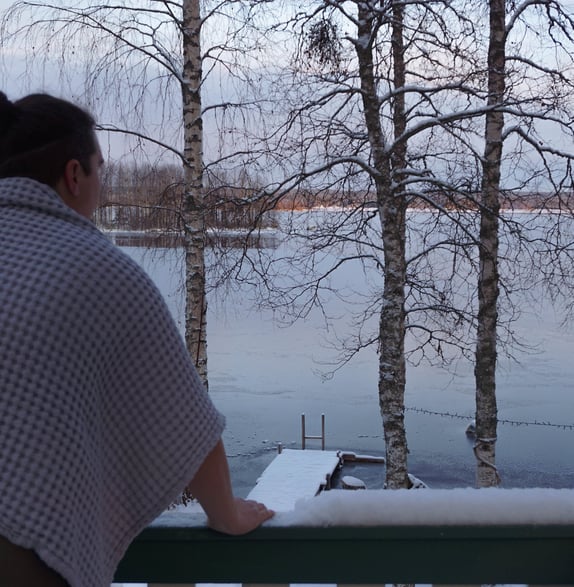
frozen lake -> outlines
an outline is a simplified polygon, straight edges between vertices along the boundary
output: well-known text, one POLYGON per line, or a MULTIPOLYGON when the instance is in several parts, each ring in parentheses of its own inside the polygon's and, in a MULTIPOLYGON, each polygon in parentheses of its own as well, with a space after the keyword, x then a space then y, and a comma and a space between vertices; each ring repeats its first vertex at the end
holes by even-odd
MULTIPOLYGON (((313 316, 290 327, 279 326, 269 311, 258 310, 240 290, 208 299, 208 340, 210 393, 215 403, 228 419, 224 438, 237 494, 245 497, 260 474, 275 455, 278 442, 289 448, 301 447, 301 413, 306 413, 307 434, 319 434, 321 413, 326 415, 326 448, 381 455, 385 454, 377 391, 377 359, 374 349, 363 351, 328 380, 321 377, 325 362, 333 357, 313 316)), ((574 487, 574 360, 574 328, 561 328, 550 307, 541 313, 539 308, 524 313, 514 328, 532 344, 538 345, 536 352, 518 355, 519 363, 501 359, 498 372, 499 438, 497 445, 497 461, 504 487, 574 487)), ((474 457, 465 430, 474 412, 474 382, 471 365, 460 361, 454 374, 440 367, 407 367, 406 417, 410 472, 436 488, 474 486, 474 457)), ((140 247, 124 247, 125 251, 139 261, 158 284, 181 327, 183 318, 181 250, 169 249, 150 251, 140 247)), ((385 472, 379 464, 349 469, 348 473, 362 478, 370 489, 382 487, 385 472)), ((309 448, 320 447, 316 441, 308 441, 309 448)))

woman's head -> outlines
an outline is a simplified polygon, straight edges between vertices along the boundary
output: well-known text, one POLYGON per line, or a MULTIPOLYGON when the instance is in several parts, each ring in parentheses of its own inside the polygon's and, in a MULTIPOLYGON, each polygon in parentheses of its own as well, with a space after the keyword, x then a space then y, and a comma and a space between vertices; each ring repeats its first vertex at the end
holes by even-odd
POLYGON ((94 130, 95 122, 92 116, 81 108, 67 101, 45 94, 32 94, 14 102, 9 101, 4 93, 0 92, 0 178, 13 177, 27 177, 48 185, 56 190, 66 199, 69 186, 65 180, 72 161, 77 164, 75 168, 88 177, 95 173, 99 173, 99 169, 93 169, 95 161, 97 166, 101 157, 94 130), (66 187, 66 194, 62 194, 62 187, 66 187))

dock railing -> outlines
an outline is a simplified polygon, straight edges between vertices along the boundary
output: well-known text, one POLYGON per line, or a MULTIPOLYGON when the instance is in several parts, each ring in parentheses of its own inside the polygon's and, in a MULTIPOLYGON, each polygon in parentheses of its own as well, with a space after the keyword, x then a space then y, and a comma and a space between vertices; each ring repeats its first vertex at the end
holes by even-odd
MULTIPOLYGON (((338 524, 336 514, 334 525, 281 525, 281 518, 245 536, 233 537, 222 535, 207 529, 200 518, 166 513, 141 533, 129 548, 118 569, 115 580, 119 582, 146 582, 152 584, 230 583, 275 584, 298 583, 373 584, 396 583, 455 584, 574 584, 574 490, 563 490, 559 507, 544 521, 544 511, 550 504, 544 502, 557 494, 540 490, 527 495, 515 493, 521 508, 537 508, 541 515, 511 524, 503 514, 504 523, 493 523, 488 512, 483 523, 480 512, 470 512, 477 522, 463 523, 416 523, 416 511, 402 523, 368 525, 338 524)), ((504 490, 507 502, 512 503, 514 490, 504 490)), ((392 499, 382 507, 393 507, 392 499)), ((431 494, 438 490, 422 490, 431 494)), ((330 507, 337 507, 333 500, 330 507)))

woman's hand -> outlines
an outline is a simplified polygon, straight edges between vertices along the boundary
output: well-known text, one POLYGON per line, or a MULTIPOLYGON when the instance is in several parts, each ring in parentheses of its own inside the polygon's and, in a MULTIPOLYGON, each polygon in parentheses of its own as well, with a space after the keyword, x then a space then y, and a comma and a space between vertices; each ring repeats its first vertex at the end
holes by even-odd
POLYGON ((208 524, 211 529, 227 534, 234 535, 244 534, 253 530, 272 517, 275 513, 263 504, 256 501, 238 498, 234 498, 235 515, 224 521, 214 522, 208 518, 208 524))
POLYGON ((234 497, 232 490, 228 464, 224 449, 221 439, 204 461, 186 490, 197 499, 203 508, 208 518, 208 525, 213 529, 220 532, 233 535, 239 535, 252 531, 265 521, 273 516, 274 512, 259 502, 234 497))

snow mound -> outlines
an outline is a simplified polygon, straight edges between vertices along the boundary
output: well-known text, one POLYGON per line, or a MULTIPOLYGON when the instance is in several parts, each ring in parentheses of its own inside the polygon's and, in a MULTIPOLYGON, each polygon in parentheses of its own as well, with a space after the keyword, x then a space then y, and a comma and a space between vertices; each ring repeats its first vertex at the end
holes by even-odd
POLYGON ((484 489, 460 488, 456 489, 430 489, 425 491, 393 490, 374 490, 356 491, 332 490, 323 492, 316 497, 298 500, 293 510, 288 512, 279 512, 265 525, 276 526, 345 526, 414 525, 518 525, 541 524, 574 524, 574 489, 504 489, 492 488, 484 489))

